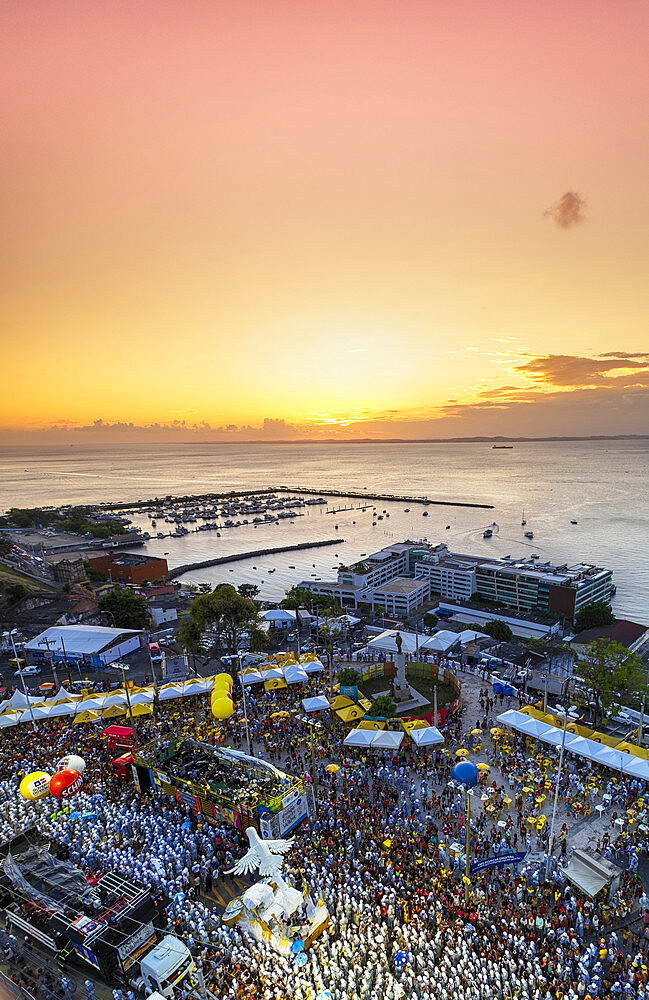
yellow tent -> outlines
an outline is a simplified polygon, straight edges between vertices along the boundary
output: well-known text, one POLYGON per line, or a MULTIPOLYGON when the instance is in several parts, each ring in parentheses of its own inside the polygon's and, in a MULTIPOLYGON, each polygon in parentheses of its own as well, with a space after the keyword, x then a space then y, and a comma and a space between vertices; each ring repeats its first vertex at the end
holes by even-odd
POLYGON ((330 701, 330 707, 332 711, 337 712, 341 709, 349 707, 354 706, 354 702, 350 698, 341 695, 337 695, 334 699, 330 701))
POLYGON ((381 721, 368 719, 364 719, 364 720, 360 722, 358 728, 361 729, 372 730, 377 731, 385 729, 387 725, 385 721, 381 721))
POLYGON ((151 714, 153 713, 153 704, 140 704, 132 707, 132 716, 134 717, 151 714))
POLYGON ((264 687, 266 691, 275 690, 287 687, 287 683, 284 679, 276 678, 264 682, 264 687))
POLYGON ((100 720, 101 716, 95 711, 89 710, 87 711, 83 711, 76 715, 73 721, 74 724, 80 724, 92 722, 100 720))
POLYGON ((416 729, 428 728, 429 724, 426 720, 420 719, 413 719, 409 720, 401 720, 404 730, 409 733, 411 730, 416 729))
POLYGON ((371 707, 371 701, 363 695, 359 695, 358 700, 358 704, 362 706, 368 712, 371 707))
POLYGON ((352 705, 350 706, 341 708, 336 713, 341 720, 345 722, 350 722, 364 717, 364 711, 358 705, 352 705))
POLYGON ((108 719, 123 715, 125 714, 127 710, 126 706, 114 705, 106 709, 101 712, 101 717, 107 719, 108 719))

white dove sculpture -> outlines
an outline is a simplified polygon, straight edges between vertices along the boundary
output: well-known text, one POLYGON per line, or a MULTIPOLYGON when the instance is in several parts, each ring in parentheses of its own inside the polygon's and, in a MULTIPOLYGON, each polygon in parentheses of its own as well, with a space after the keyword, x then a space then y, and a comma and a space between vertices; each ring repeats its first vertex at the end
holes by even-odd
POLYGON ((239 875, 252 873, 256 869, 261 877, 269 877, 277 883, 277 887, 285 890, 289 889, 281 874, 282 862, 281 857, 289 851, 293 844, 295 838, 262 840, 253 826, 246 828, 246 833, 250 846, 246 854, 234 864, 232 868, 226 871, 239 875))

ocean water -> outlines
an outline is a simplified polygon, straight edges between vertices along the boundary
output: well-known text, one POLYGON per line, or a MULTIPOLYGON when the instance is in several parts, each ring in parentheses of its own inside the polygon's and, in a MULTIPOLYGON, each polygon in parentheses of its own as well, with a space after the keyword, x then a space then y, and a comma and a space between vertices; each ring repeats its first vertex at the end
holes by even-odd
MULTIPOLYGON (((218 539, 215 532, 201 532, 178 539, 151 539, 146 551, 166 557, 171 566, 264 547, 336 537, 337 544, 328 548, 265 557, 189 573, 182 579, 203 582, 256 582, 265 598, 279 598, 287 587, 301 580, 334 579, 336 566, 404 538, 446 542, 453 551, 513 557, 538 553, 542 560, 571 563, 588 562, 612 568, 617 589, 616 613, 649 623, 649 441, 518 442, 512 450, 493 450, 489 443, 275 444, 163 444, 38 448, 0 447, 0 507, 126 501, 164 496, 280 486, 347 489, 494 504, 494 510, 429 506, 426 518, 421 507, 400 502, 376 502, 367 509, 325 514, 333 507, 361 505, 359 500, 330 498, 327 506, 306 508, 304 516, 274 524, 224 529, 218 539), (374 526, 373 505, 391 515, 374 526), (483 529, 494 521, 498 525, 491 540, 482 539, 483 529), (523 530, 534 530, 534 540, 524 539, 523 530), (528 526, 521 526, 523 512, 528 526)), ((149 519, 140 513, 133 522, 151 531, 149 519)))

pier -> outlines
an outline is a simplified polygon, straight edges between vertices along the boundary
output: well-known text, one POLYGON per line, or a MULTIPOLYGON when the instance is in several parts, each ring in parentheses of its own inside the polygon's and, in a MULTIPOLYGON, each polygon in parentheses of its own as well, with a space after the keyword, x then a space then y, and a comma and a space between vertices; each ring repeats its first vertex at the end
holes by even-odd
POLYGON ((292 487, 280 486, 274 488, 272 492, 278 493, 305 494, 320 496, 346 497, 370 501, 400 502, 414 504, 485 509, 493 509, 495 505, 475 502, 465 502, 454 500, 433 500, 428 497, 371 493, 364 491, 345 489, 332 489, 322 488, 316 489, 308 487, 292 487))
POLYGON ((319 541, 299 543, 285 546, 271 547, 227 555, 182 565, 170 570, 168 574, 168 579, 173 579, 193 570, 200 569, 256 557, 264 557, 269 555, 292 551, 305 550, 340 544, 344 543, 344 539, 339 538, 319 541))

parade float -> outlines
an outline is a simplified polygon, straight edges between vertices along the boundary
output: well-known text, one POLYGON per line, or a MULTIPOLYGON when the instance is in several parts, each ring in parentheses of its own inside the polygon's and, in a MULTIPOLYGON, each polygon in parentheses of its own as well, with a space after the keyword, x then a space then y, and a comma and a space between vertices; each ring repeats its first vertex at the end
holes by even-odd
POLYGON ((256 940, 267 942, 278 954, 297 956, 304 952, 326 928, 329 922, 329 912, 321 897, 314 901, 303 878, 301 890, 291 885, 282 872, 284 855, 291 849, 295 838, 262 840, 252 826, 245 831, 250 845, 247 853, 229 870, 236 875, 257 873, 261 878, 228 904, 222 918, 228 926, 236 925, 256 940))

